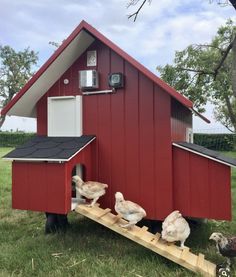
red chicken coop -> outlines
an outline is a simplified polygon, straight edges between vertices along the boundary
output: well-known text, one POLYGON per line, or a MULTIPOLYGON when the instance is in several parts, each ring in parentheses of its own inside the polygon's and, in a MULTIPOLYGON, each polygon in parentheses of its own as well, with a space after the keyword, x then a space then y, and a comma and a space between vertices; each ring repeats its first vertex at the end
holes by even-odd
MULTIPOLYGON (((73 199, 71 177, 76 173, 82 176, 84 180, 95 180, 108 184, 107 192, 101 199, 101 206, 114 208, 114 194, 118 191, 122 192, 126 198, 140 204, 147 211, 147 218, 162 220, 175 209, 180 210, 184 216, 227 220, 231 220, 231 167, 236 165, 236 161, 192 143, 192 121, 193 103, 176 91, 83 20, 79 25, 14 98, 2 109, 2 114, 37 118, 37 136, 8 154, 4 158, 12 160, 12 208, 60 214, 66 214, 71 211, 73 199)), ((208 120, 200 115, 203 120, 208 120)))

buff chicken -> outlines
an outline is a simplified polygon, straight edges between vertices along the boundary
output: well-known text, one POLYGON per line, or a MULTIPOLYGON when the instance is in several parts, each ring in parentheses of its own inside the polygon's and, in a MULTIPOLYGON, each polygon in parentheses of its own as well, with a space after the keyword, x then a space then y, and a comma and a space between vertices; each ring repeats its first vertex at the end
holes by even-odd
POLYGON ((188 237, 190 234, 190 228, 188 222, 184 219, 179 211, 173 211, 172 213, 167 216, 162 224, 162 228, 161 237, 168 242, 173 242, 180 241, 181 243, 181 248, 182 248, 186 247, 184 245, 185 241, 188 237))
POLYGON ((80 197, 83 196, 87 198, 87 199, 91 199, 93 201, 87 206, 93 207, 100 197, 104 195, 106 192, 106 190, 105 189, 109 186, 106 184, 102 183, 93 181, 89 181, 85 182, 77 175, 76 175, 72 177, 72 181, 75 183, 76 187, 76 191, 79 193, 80 197))
POLYGON ((145 211, 142 207, 135 203, 127 200, 124 200, 123 194, 120 192, 116 192, 115 195, 115 211, 123 218, 128 221, 130 222, 119 226, 126 228, 132 227, 143 218, 146 216, 146 212, 145 211))

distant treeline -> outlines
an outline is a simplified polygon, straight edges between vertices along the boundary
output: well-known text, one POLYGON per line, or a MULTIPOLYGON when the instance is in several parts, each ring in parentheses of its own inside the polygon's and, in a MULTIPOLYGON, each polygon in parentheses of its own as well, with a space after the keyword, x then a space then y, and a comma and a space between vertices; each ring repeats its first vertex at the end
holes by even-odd
MULTIPOLYGON (((194 143, 205 147, 209 149, 220 151, 236 151, 236 134, 209 134, 195 133, 194 136, 194 143)), ((22 144, 36 135, 35 133, 13 132, 1 132, 0 130, 0 147, 15 147, 22 144)))
POLYGON ((4 132, 0 131, 0 147, 15 147, 22 144, 36 135, 35 133, 16 132, 4 132))
POLYGON ((205 147, 209 149, 215 150, 218 151, 236 151, 236 134, 207 134, 198 133, 194 134, 194 143, 205 147))

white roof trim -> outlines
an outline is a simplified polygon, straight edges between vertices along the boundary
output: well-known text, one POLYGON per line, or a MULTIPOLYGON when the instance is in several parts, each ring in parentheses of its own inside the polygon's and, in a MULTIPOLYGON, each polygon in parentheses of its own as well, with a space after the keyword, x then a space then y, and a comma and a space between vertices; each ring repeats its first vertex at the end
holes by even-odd
POLYGON ((95 137, 94 137, 86 144, 70 157, 67 159, 61 159, 39 158, 2 158, 3 160, 16 161, 35 162, 56 162, 60 163, 67 162, 69 161, 85 148, 93 141, 97 138, 95 137))
POLYGON ((49 89, 66 71, 78 58, 94 41, 95 39, 89 34, 86 31, 82 30, 54 61, 48 67, 33 84, 19 100, 15 103, 7 113, 7 115, 11 115, 27 117, 36 117, 36 105, 39 100, 49 89))
POLYGON ((206 158, 217 162, 228 166, 236 168, 236 166, 233 165, 229 163, 227 163, 218 159, 212 157, 201 153, 188 148, 178 144, 174 143, 171 144, 177 147, 188 151, 198 155, 206 158))

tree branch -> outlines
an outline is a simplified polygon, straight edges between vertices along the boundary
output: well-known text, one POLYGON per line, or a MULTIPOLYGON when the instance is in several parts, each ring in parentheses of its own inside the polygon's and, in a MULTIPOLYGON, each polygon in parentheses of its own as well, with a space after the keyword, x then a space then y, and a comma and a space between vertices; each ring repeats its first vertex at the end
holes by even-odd
POLYGON ((185 68, 177 67, 178 70, 187 71, 193 72, 201 74, 208 74, 213 75, 214 73, 214 71, 210 72, 210 71, 199 70, 197 69, 185 68))
POLYGON ((223 50, 219 47, 213 45, 207 44, 193 44, 193 47, 198 49, 204 47, 209 47, 217 49, 220 51, 221 51, 223 50))
POLYGON ((236 34, 234 38, 228 46, 226 50, 225 50, 221 60, 216 68, 215 67, 214 74, 214 78, 215 80, 217 75, 219 71, 219 70, 223 64, 228 55, 234 44, 235 42, 236 44, 236 34))
POLYGON ((130 15, 128 15, 128 19, 132 18, 133 16, 134 18, 133 22, 134 21, 135 22, 138 15, 140 11, 144 5, 147 1, 148 0, 143 0, 142 4, 140 6, 137 10, 137 11, 130 15))
POLYGON ((225 51, 226 50, 224 50, 221 48, 213 45, 207 44, 193 44, 192 47, 193 45, 194 49, 198 50, 205 47, 206 48, 213 48, 219 50, 219 52, 223 55, 225 51))
MULTIPOLYGON (((213 71, 197 70, 199 69, 185 68, 177 67, 177 69, 186 71, 193 72, 201 74, 204 74, 213 75, 214 80, 215 80, 219 72, 219 71, 228 55, 234 44, 236 44, 236 34, 233 40, 232 40, 228 46, 225 51, 222 51, 222 57, 218 64, 213 71)), ((206 47, 211 47, 211 45, 202 45, 206 47)))

